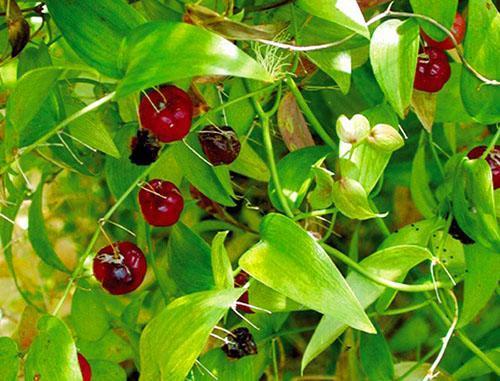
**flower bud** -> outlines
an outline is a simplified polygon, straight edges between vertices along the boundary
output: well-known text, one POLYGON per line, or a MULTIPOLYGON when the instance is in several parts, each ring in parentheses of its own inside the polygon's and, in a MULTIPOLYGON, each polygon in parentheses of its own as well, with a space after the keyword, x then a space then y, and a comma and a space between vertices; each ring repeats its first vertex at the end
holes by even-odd
POLYGON ((404 145, 404 141, 398 131, 393 127, 387 124, 376 124, 370 132, 368 139, 369 143, 373 146, 383 151, 391 152, 396 150, 400 148, 404 145))
POLYGON ((341 141, 355 145, 359 143, 365 139, 368 135, 370 131, 370 124, 367 118, 360 114, 356 114, 349 120, 345 115, 341 115, 338 119, 336 125, 336 131, 341 141))

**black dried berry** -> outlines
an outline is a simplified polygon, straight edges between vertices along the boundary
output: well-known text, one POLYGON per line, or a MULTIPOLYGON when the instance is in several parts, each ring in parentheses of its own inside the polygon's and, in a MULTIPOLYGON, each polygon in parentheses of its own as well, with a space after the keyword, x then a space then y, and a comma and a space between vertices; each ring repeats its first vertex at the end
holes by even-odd
POLYGON ((156 161, 158 157, 160 146, 158 139, 152 134, 148 131, 144 129, 138 129, 136 137, 132 137, 131 146, 131 153, 129 157, 131 162, 137 165, 148 165, 156 161))
POLYGON ((449 234, 454 238, 458 240, 463 244, 473 244, 476 242, 468 236, 460 227, 455 219, 453 219, 450 226, 449 230, 449 234))
POLYGON ((199 132, 198 138, 202 148, 209 162, 214 165, 231 164, 238 156, 240 151, 241 145, 235 132, 230 126, 224 126, 218 127, 213 125, 209 125, 199 132))
POLYGON ((247 328, 243 327, 239 327, 232 331, 232 335, 227 336, 228 343, 222 346, 222 350, 226 353, 227 357, 237 359, 250 355, 254 355, 258 353, 257 346, 254 340, 252 335, 247 328))

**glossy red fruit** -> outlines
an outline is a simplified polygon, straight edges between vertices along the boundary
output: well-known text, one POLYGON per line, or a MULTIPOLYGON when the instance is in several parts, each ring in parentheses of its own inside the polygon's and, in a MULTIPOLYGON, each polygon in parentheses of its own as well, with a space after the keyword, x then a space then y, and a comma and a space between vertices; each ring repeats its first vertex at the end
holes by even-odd
POLYGON ((447 56, 444 52, 438 49, 430 47, 426 47, 419 55, 417 63, 417 68, 414 83, 414 87, 415 89, 431 93, 441 90, 450 77, 451 71, 447 56))
MULTIPOLYGON (((244 271, 240 271, 234 279, 234 286, 237 287, 243 287, 249 280, 249 275, 244 271)), ((237 309, 238 311, 250 314, 256 313, 248 306, 242 305, 237 305, 237 309)), ((241 303, 249 304, 249 295, 248 291, 245 291, 238 300, 238 302, 243 302, 241 303)))
POLYGON ((157 89, 149 90, 146 96, 142 97, 139 107, 139 116, 142 127, 151 131, 161 141, 167 143, 183 139, 188 133, 191 126, 193 111, 193 105, 191 100, 187 93, 177 87, 170 85, 165 85, 157 89))
POLYGON ((143 185, 139 193, 139 202, 143 216, 150 225, 157 226, 170 226, 176 223, 179 219, 184 206, 183 198, 180 191, 175 184, 168 181, 164 181, 159 179, 154 179, 143 185))
MULTIPOLYGON (((452 26, 451 32, 459 45, 463 41, 465 33, 466 27, 466 23, 464 19, 460 13, 457 13, 454 22, 452 26)), ((422 31, 422 36, 429 46, 443 50, 449 50, 454 48, 455 46, 453 42, 450 37, 446 37, 443 41, 437 41, 428 36, 425 32, 422 31)))
POLYGON ((114 242, 113 246, 109 245, 101 249, 94 258, 93 263, 93 273, 96 278, 107 291, 114 295, 119 295, 129 293, 133 291, 139 287, 143 281, 146 274, 147 264, 146 259, 142 251, 134 244, 130 242, 114 242))
POLYGON ((91 381, 92 375, 92 373, 90 365, 86 359, 82 354, 78 353, 77 355, 78 361, 82 376, 83 381, 91 381))
POLYGON ((230 126, 219 126, 209 125, 199 132, 198 137, 201 146, 209 162, 216 166, 225 164, 226 165, 231 164, 238 156, 240 151, 241 145, 235 132, 230 126))
MULTIPOLYGON (((493 185, 494 189, 500 188, 500 145, 496 145, 489 153, 486 158, 486 162, 487 161, 491 169, 493 181, 493 185)), ((473 159, 480 158, 487 148, 486 146, 478 146, 473 149, 467 154, 468 158, 473 159)))

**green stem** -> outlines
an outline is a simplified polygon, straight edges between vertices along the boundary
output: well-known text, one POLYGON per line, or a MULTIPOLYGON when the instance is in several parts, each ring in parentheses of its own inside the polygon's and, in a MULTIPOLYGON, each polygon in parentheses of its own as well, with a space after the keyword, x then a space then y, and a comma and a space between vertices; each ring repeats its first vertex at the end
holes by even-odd
POLYGON ((407 377, 410 375, 423 364, 433 356, 440 350, 441 345, 439 342, 435 347, 424 356, 420 359, 409 369, 400 377, 395 380, 398 381, 402 381, 407 377))
POLYGON ((154 249, 152 244, 151 233, 151 228, 148 223, 144 222, 145 224, 146 242, 150 259, 150 264, 153 270, 153 272, 158 283, 162 295, 164 299, 165 305, 168 305, 169 301, 169 295, 168 290, 166 285, 161 278, 160 272, 157 265, 157 261, 154 249))
POLYGON ((486 159, 486 158, 491 151, 495 146, 497 142, 500 137, 500 128, 497 127, 497 130, 493 138, 489 144, 487 148, 484 152, 481 157, 482 159, 486 159))
MULTIPOLYGON (((483 352, 482 352, 468 336, 460 330, 456 330, 455 333, 461 342, 473 353, 498 375, 500 375, 500 367, 496 364, 483 352)), ((437 304, 436 302, 432 301, 430 305, 436 313, 436 314, 442 321, 446 326, 451 324, 450 320, 437 304)))
POLYGON ((431 303, 431 300, 426 300, 426 301, 408 306, 396 309, 392 309, 381 312, 379 315, 386 316, 399 315, 418 310, 427 306, 431 303))
POLYGON ((429 282, 416 285, 410 285, 389 280, 381 277, 368 270, 338 250, 324 243, 321 244, 327 253, 349 266, 362 275, 376 283, 385 287, 404 292, 409 292, 411 293, 428 291, 433 290, 436 288, 446 288, 450 285, 441 282, 437 282, 434 284, 429 282))
POLYGON ((315 217, 322 216, 335 213, 337 210, 337 208, 327 208, 329 209, 313 210, 315 211, 301 213, 295 216, 294 219, 296 221, 312 217, 315 217))
POLYGON ((443 177, 444 179, 445 173, 444 168, 436 150, 433 139, 432 132, 428 134, 429 144, 434 160, 436 163, 440 173, 442 179, 443 177))
MULTIPOLYGON (((375 217, 375 222, 384 236, 384 237, 388 238, 391 234, 390 230, 387 225, 384 219, 380 217, 375 217)), ((374 200, 369 199, 369 203, 375 213, 379 213, 378 209, 373 201, 374 200)))
POLYGON ((315 131, 322 139, 322 140, 334 150, 337 151, 338 149, 337 145, 324 129, 321 124, 312 111, 297 86, 295 82, 291 77, 286 77, 285 81, 288 87, 294 96, 299 106, 312 127, 315 131))

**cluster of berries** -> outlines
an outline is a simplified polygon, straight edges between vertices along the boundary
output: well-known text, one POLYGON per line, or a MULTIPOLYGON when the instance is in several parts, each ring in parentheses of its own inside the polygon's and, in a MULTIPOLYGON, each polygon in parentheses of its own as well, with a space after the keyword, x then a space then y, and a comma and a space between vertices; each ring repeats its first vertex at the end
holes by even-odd
MULTIPOLYGON (((451 73, 450 65, 445 51, 455 48, 454 42, 448 37, 442 41, 438 41, 434 40, 422 31, 422 36, 427 44, 420 52, 417 63, 416 73, 414 83, 414 88, 418 90, 431 93, 435 93, 442 89, 450 77, 451 73)), ((458 45, 462 42, 465 34, 465 21, 459 12, 457 12, 451 31, 458 45)))

